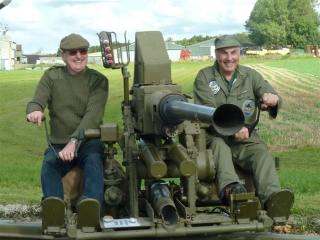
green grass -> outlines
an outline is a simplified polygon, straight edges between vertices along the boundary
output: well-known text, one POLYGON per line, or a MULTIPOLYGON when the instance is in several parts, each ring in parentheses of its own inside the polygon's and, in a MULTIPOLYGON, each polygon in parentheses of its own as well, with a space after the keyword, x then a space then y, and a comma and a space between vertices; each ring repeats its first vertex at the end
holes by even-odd
POLYGON ((296 59, 288 59, 285 61, 283 61, 275 63, 275 62, 267 64, 269 66, 288 69, 299 73, 310 74, 311 74, 319 78, 320 80, 320 59, 314 58, 303 59, 304 64, 300 64, 299 61, 294 60, 296 59))
POLYGON ((320 161, 319 159, 320 147, 311 148, 309 147, 304 148, 300 148, 296 150, 286 151, 282 151, 280 152, 276 151, 272 152, 273 157, 278 156, 280 159, 280 168, 278 172, 279 179, 282 186, 290 188, 294 190, 296 196, 295 203, 294 207, 292 211, 295 214, 313 214, 320 215, 320 180, 319 176, 320 168, 320 161))
MULTIPOLYGON (((320 120, 319 116, 320 106, 319 94, 320 90, 319 59, 313 58, 300 57, 286 58, 277 59, 244 59, 240 63, 253 67, 263 74, 283 97, 284 105, 275 121, 269 119, 266 113, 262 113, 259 131, 270 147, 273 156, 279 156, 281 160, 281 167, 278 172, 280 180, 282 186, 294 189, 296 196, 296 202, 292 211, 295 214, 320 214, 320 180, 319 176, 320 168, 319 154, 320 150, 320 120)), ((43 125, 38 127, 26 121, 25 109, 33 94, 38 81, 43 73, 43 70, 22 70, 0 71, 0 191, 0 203, 38 203, 42 195, 40 180, 40 174, 43 157, 43 152, 46 147, 45 129, 43 125)), ((90 65, 107 76, 110 82, 110 93, 103 122, 117 122, 122 128, 121 102, 123 98, 123 80, 120 70, 105 69, 100 65, 90 65)), ((183 93, 192 95, 192 87, 195 76, 201 68, 214 64, 208 61, 203 62, 197 61, 172 62, 172 81, 183 86, 183 93)), ((129 64, 128 69, 131 74, 130 87, 133 81, 133 64, 129 64)), ((120 151, 116 158, 122 161, 120 151)))

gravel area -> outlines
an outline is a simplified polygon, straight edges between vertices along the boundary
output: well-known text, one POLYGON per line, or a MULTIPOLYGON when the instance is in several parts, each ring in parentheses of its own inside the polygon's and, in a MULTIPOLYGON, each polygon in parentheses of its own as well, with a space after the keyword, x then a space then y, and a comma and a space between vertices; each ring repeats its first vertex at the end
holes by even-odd
POLYGON ((0 203, 0 219, 11 219, 17 222, 28 221, 32 222, 36 222, 41 221, 41 207, 39 204, 35 205, 17 204, 13 204, 1 205, 0 203))

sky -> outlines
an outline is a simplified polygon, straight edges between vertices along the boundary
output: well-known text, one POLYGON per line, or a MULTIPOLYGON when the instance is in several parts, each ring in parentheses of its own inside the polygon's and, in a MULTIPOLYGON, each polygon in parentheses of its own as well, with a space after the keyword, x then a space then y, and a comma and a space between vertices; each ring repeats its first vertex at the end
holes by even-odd
POLYGON ((212 36, 245 32, 244 23, 248 20, 256 0, 138 0, 12 0, 10 4, 0 10, 0 25, 7 26, 8 30, 5 34, 10 36, 12 41, 22 45, 23 54, 32 54, 40 50, 44 53, 56 53, 59 47, 60 40, 71 33, 76 33, 81 35, 89 41, 91 46, 99 45, 99 40, 97 33, 104 31, 115 32, 119 42, 124 42, 124 36, 126 32, 127 41, 134 42, 136 32, 145 31, 161 31, 165 40, 169 37, 177 40, 188 39, 195 35, 212 36))

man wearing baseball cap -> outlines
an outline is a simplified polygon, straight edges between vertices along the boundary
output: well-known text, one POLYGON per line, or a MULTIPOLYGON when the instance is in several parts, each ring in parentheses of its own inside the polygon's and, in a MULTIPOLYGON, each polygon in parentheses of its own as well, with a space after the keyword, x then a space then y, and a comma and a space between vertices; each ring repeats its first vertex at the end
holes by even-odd
POLYGON ((215 182, 220 199, 225 205, 229 205, 229 200, 230 194, 238 193, 246 193, 246 188, 240 182, 239 178, 235 171, 234 164, 252 174, 256 193, 260 200, 262 208, 271 218, 284 217, 288 219, 294 199, 293 192, 288 189, 281 189, 274 162, 266 144, 261 138, 255 128, 260 105, 262 110, 267 110, 272 118, 276 118, 278 110, 282 105, 282 99, 269 83, 263 78, 261 74, 251 68, 239 65, 241 41, 234 35, 223 35, 215 39, 215 49, 216 59, 214 65, 200 70, 196 77, 194 84, 194 99, 195 103, 216 108, 221 105, 227 103, 236 105, 243 111, 245 118, 245 123, 243 128, 237 133, 232 136, 226 137, 220 135, 212 128, 207 129, 207 147, 212 149, 215 163, 216 171, 215 182))
POLYGON ((28 121, 40 126, 44 118, 44 111, 47 106, 49 112, 50 122, 50 133, 48 136, 48 142, 49 146, 44 153, 44 158, 41 175, 41 179, 44 202, 47 198, 54 197, 60 199, 64 199, 64 193, 62 181, 62 177, 70 171, 74 166, 79 165, 83 171, 83 176, 84 186, 82 200, 87 198, 96 200, 101 206, 103 201, 103 194, 104 186, 103 181, 104 171, 103 167, 105 158, 104 152, 105 148, 104 144, 97 139, 85 139, 79 147, 79 130, 93 129, 98 128, 102 122, 107 101, 108 95, 108 79, 103 75, 97 71, 87 67, 89 42, 80 35, 73 33, 61 39, 60 46, 62 53, 62 58, 65 63, 65 66, 53 66, 46 70, 40 80, 36 88, 33 98, 27 105, 26 112, 28 121))

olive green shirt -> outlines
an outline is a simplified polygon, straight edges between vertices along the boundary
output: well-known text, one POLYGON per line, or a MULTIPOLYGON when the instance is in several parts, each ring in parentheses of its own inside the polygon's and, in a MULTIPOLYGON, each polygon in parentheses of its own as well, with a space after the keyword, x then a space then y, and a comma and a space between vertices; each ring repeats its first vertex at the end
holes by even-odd
POLYGON ((108 79, 103 75, 97 71, 86 67, 80 74, 74 75, 70 74, 65 66, 53 67, 46 70, 40 80, 37 86, 32 100, 27 104, 26 113, 28 114, 34 111, 44 111, 48 106, 50 119, 50 128, 49 141, 53 144, 64 144, 68 142, 71 137, 79 138, 79 128, 84 130, 94 128, 98 128, 102 122, 108 95, 108 79))
POLYGON ((257 115, 258 109, 256 100, 262 98, 264 93, 270 93, 275 94, 279 97, 278 106, 272 107, 275 111, 282 106, 282 99, 269 83, 262 76, 262 75, 255 70, 241 65, 238 65, 236 78, 234 80, 230 92, 229 92, 225 83, 219 72, 219 67, 217 61, 213 66, 207 67, 199 71, 196 77, 193 88, 194 92, 194 103, 216 108, 221 105, 227 103, 236 105, 243 111, 245 118, 245 126, 250 127, 255 123, 257 115))

